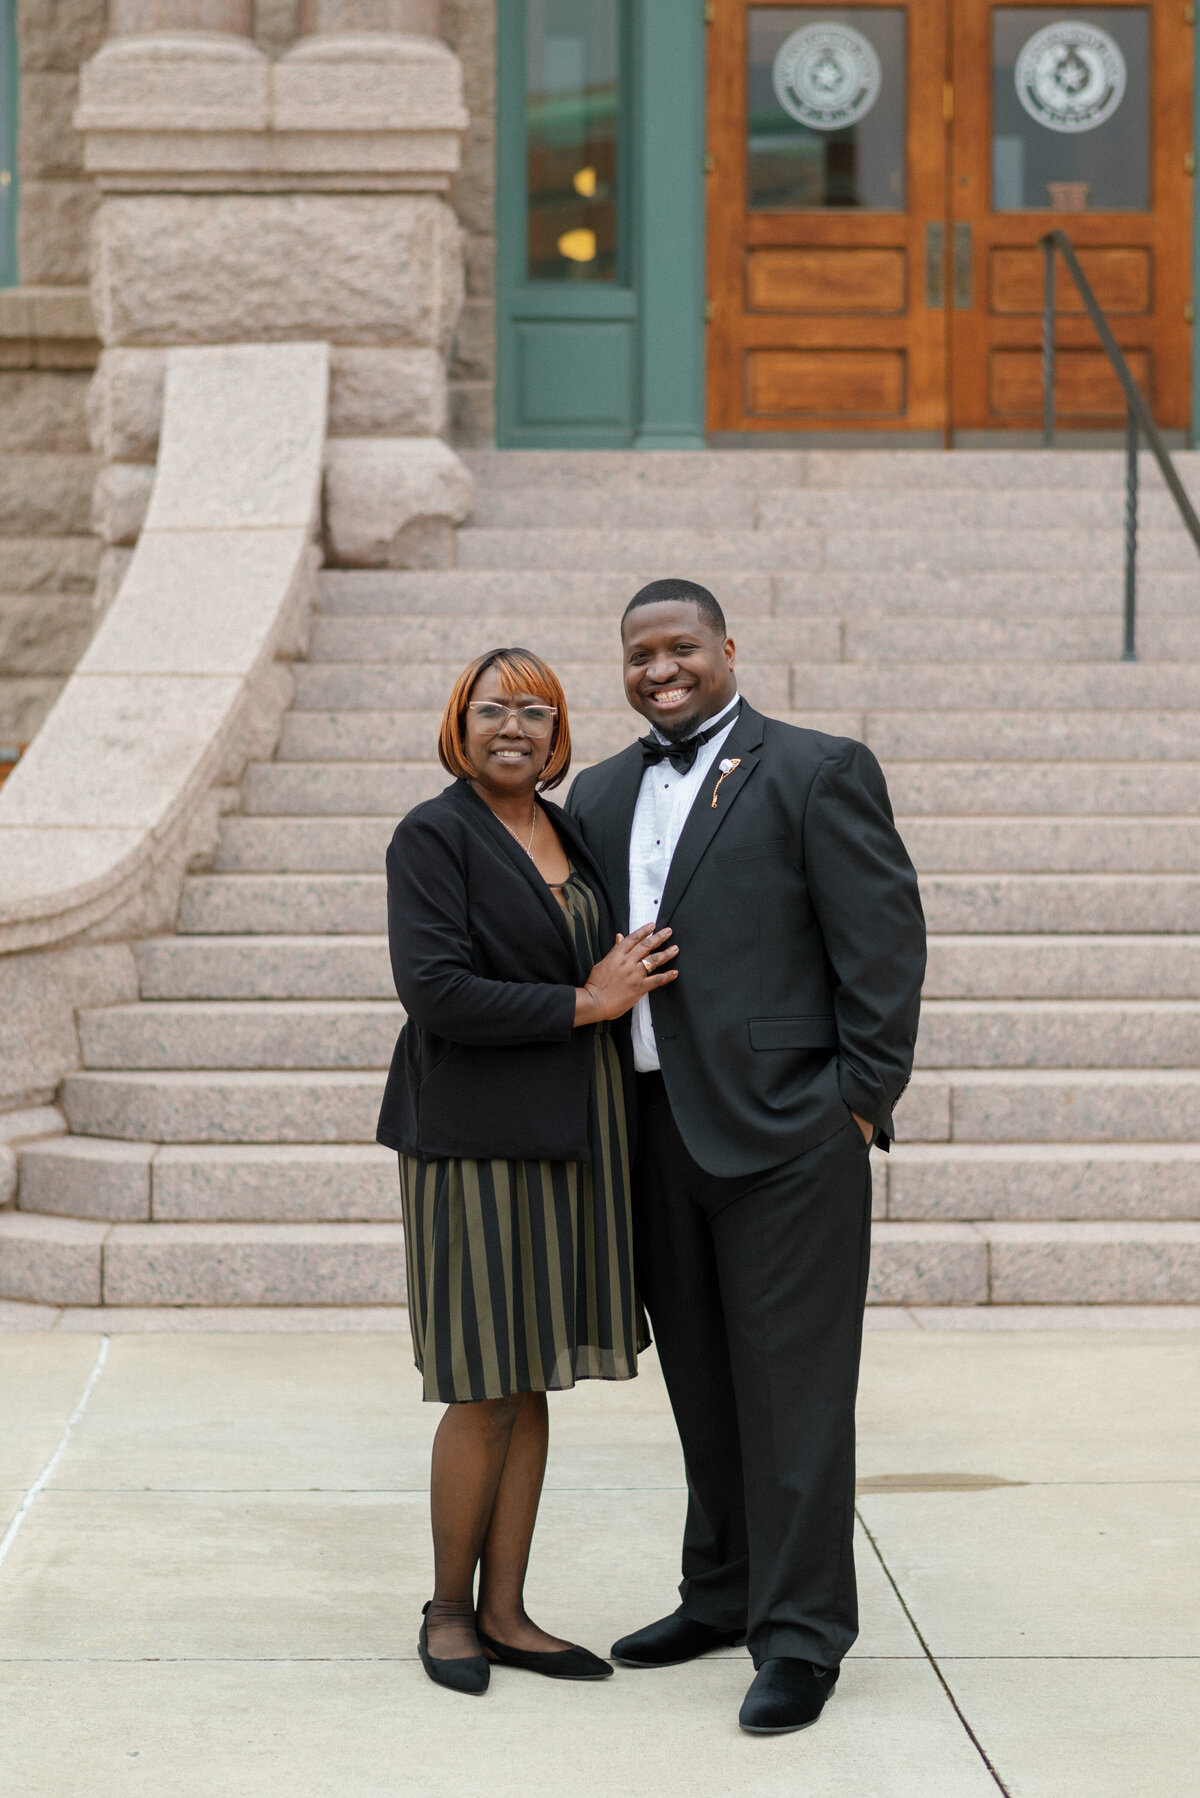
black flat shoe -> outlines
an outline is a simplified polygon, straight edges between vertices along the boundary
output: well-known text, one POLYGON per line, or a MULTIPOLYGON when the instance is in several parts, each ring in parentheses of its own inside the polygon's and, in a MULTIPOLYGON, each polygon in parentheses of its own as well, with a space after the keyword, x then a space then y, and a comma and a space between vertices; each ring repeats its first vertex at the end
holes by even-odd
POLYGON ((814 1724, 836 1685, 839 1670, 824 1669, 808 1661, 782 1657, 765 1659, 748 1691, 739 1715, 740 1727, 748 1733, 774 1734, 798 1731, 814 1724))
POLYGON ((500 1642, 476 1627, 480 1642, 497 1663, 509 1667, 541 1674, 550 1678, 581 1681, 606 1679, 613 1675, 613 1667, 581 1646, 573 1646, 563 1650, 544 1652, 526 1651, 500 1642))
POLYGON ((615 1642, 611 1650, 612 1659, 622 1665, 634 1668, 658 1668, 682 1664, 719 1648, 744 1645, 745 1632, 721 1630, 677 1612, 615 1642))
POLYGON ((467 1695, 482 1695, 487 1691, 490 1679, 490 1667, 485 1655, 457 1658, 440 1658, 430 1655, 428 1649, 426 1616, 430 1607, 428 1603, 423 1606, 423 1619, 418 1638, 418 1650, 421 1662, 429 1678, 435 1683, 454 1691, 467 1695))

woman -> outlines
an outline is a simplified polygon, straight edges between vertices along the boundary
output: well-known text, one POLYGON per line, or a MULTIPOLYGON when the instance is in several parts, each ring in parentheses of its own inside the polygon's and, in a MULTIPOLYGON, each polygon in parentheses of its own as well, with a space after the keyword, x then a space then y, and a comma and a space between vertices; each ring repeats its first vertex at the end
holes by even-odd
POLYGON ((387 856, 390 945, 395 983, 409 1017, 397 1045, 381 1110, 378 1139, 399 1152, 414 1353, 427 1398, 448 1403, 433 1446, 431 1488, 435 1584, 418 1640, 422 1663, 432 1680, 461 1692, 486 1691, 490 1661, 575 1680, 608 1677, 613 1669, 589 1651, 543 1632, 525 1615, 523 1586, 545 1467, 548 1427, 546 1394, 586 1377, 630 1379, 646 1340, 632 1275, 626 1094, 631 1088, 626 1030, 610 1029, 647 992, 675 978, 668 930, 643 929, 619 939, 604 885, 571 818, 538 795, 562 782, 571 759, 564 692, 551 669, 524 649, 499 649, 475 660, 457 680, 443 715, 438 749, 454 784, 404 817, 387 856))

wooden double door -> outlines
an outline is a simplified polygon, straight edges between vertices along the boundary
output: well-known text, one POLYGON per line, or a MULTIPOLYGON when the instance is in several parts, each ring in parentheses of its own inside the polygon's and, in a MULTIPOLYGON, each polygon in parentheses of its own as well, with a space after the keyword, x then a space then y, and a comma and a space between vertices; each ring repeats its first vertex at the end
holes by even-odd
MULTIPOLYGON (((714 0, 708 10, 707 421, 709 432, 989 432, 1036 429, 1041 413, 1042 234, 1055 225, 1066 231, 1160 424, 1185 427, 1189 411, 1192 23, 1182 0, 1108 6, 999 4, 992 0, 877 0, 839 9, 766 0, 714 0)), ((1057 288, 1057 406, 1064 427, 1109 428, 1121 419, 1120 393, 1070 282, 1061 270, 1057 288)))

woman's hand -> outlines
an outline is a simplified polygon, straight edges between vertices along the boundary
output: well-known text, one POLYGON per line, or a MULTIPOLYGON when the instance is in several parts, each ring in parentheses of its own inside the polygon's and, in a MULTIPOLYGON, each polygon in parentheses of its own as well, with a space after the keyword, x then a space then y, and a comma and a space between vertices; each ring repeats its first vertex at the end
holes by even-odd
POLYGON ((585 986, 576 990, 575 1026, 589 1025, 623 1016, 647 993, 677 978, 678 969, 666 969, 662 966, 677 954, 677 946, 661 948, 671 933, 670 928, 658 929, 653 925, 646 925, 624 937, 618 936, 614 948, 594 966, 585 986))

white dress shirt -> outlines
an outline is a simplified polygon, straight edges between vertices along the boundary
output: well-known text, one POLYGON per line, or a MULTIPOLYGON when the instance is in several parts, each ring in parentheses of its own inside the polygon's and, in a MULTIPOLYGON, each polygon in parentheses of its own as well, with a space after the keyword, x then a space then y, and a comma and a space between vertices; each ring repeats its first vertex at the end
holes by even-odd
MULTIPOLYGON (((693 767, 682 774, 667 760, 645 768, 634 814, 630 843, 629 922, 631 931, 656 920, 673 856, 693 804, 734 725, 740 698, 737 694, 726 709, 698 727, 705 731, 726 717, 728 724, 698 750, 693 767)), ((658 1071, 660 1064, 650 1010, 649 996, 638 999, 632 1014, 632 1036, 635 1066, 638 1072, 658 1071)), ((665 744, 669 740, 655 728, 652 733, 665 744)))

